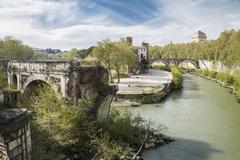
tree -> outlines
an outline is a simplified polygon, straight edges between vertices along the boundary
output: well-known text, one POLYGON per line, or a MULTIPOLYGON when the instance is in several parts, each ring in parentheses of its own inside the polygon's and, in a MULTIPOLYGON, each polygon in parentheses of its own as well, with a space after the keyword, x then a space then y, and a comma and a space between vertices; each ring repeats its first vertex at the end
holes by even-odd
POLYGON ((102 62, 102 63, 107 69, 109 73, 110 77, 110 81, 113 82, 112 70, 111 70, 113 65, 112 64, 112 55, 114 51, 114 42, 113 42, 109 39, 105 40, 101 41, 103 42, 98 42, 97 47, 94 48, 93 51, 94 56, 100 61, 102 62))
POLYGON ((35 51, 31 59, 34 60, 45 60, 49 58, 48 55, 48 53, 44 52, 39 52, 35 51))
POLYGON ((115 70, 117 74, 117 81, 118 83, 120 82, 121 68, 123 71, 125 67, 132 64, 135 64, 136 60, 136 53, 135 55, 133 47, 128 44, 128 43, 124 41, 119 41, 121 42, 115 42, 114 45, 115 50, 113 51, 112 58, 111 57, 112 61, 113 67, 115 70))
POLYGON ((26 60, 31 59, 34 53, 33 49, 25 45, 19 40, 17 40, 10 36, 6 36, 3 40, 0 40, 0 59, 11 59, 22 60, 26 60))
POLYGON ((174 44, 169 44, 162 47, 158 46, 156 46, 150 47, 150 57, 153 58, 181 58, 185 59, 185 58, 198 60, 199 59, 204 59, 223 62, 225 64, 231 65, 238 64, 240 61, 240 30, 236 31, 237 30, 227 30, 223 32, 222 32, 219 37, 215 40, 210 40, 205 42, 197 43, 174 44))
POLYGON ((97 47, 94 48, 93 53, 96 58, 103 63, 104 66, 108 69, 110 76, 110 81, 113 82, 113 76, 112 71, 115 70, 117 74, 118 83, 119 81, 120 83, 120 78, 121 70, 125 70, 123 69, 127 66, 126 65, 134 64, 136 60, 136 55, 135 55, 133 47, 128 44, 128 43, 124 41, 116 42, 112 42, 112 41, 108 39, 106 40, 101 41, 103 42, 98 42, 98 43, 97 47))
POLYGON ((63 53, 63 59, 68 59, 66 60, 70 59, 74 59, 79 57, 79 50, 75 48, 71 49, 70 51, 66 52, 63 53))

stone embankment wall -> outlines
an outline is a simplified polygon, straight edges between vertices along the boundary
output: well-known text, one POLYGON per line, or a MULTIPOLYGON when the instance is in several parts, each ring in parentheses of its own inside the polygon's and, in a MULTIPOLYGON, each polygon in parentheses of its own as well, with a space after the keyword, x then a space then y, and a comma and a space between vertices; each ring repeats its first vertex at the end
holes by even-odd
POLYGON ((239 71, 240 69, 240 64, 238 65, 228 65, 221 63, 223 62, 217 61, 201 60, 199 60, 199 63, 200 69, 206 69, 218 72, 225 72, 232 73, 236 71, 239 71))

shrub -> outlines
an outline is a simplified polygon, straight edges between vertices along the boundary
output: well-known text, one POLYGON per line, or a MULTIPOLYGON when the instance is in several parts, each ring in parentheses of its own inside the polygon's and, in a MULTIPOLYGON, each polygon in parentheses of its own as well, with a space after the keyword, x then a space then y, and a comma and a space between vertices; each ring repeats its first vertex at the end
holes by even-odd
POLYGON ((142 140, 144 134, 145 135, 152 131, 150 127, 150 123, 139 116, 134 116, 127 112, 120 112, 116 110, 112 110, 109 121, 102 123, 96 122, 96 119, 88 112, 89 102, 72 105, 68 104, 64 101, 57 98, 54 91, 48 86, 43 86, 38 91, 38 95, 32 98, 29 109, 33 111, 32 134, 33 158, 46 159, 58 159, 58 155, 62 153, 70 157, 75 154, 80 155, 79 159, 107 159, 105 160, 117 159, 121 156, 129 157, 133 157, 136 147, 140 147, 142 140))
POLYGON ((153 70, 154 69, 161 70, 170 71, 169 67, 165 65, 152 65, 153 70))
POLYGON ((208 71, 208 75, 206 75, 210 78, 216 78, 217 74, 217 72, 215 71, 208 71))
POLYGON ((223 82, 225 86, 226 86, 233 83, 234 80, 232 75, 229 74, 225 72, 219 72, 219 74, 218 72, 216 77, 218 80, 223 82))
POLYGON ((200 74, 203 76, 208 76, 209 74, 209 70, 208 69, 205 69, 201 70, 200 74))
POLYGON ((173 76, 173 84, 175 89, 181 88, 182 87, 183 77, 181 70, 176 67, 172 67, 171 70, 171 72, 173 76))
POLYGON ((233 80, 233 84, 235 89, 238 96, 240 96, 240 75, 239 74, 235 74, 237 75, 234 75, 233 80))

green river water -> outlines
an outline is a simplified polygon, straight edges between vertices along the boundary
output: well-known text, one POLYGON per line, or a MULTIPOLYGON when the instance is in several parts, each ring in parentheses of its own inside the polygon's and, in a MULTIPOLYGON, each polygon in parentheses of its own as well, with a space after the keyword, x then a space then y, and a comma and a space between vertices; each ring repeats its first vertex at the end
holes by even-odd
POLYGON ((217 83, 198 77, 192 75, 186 74, 182 90, 172 92, 162 103, 157 104, 143 105, 139 107, 130 107, 127 109, 134 113, 137 113, 150 120, 156 125, 161 124, 167 127, 166 134, 176 140, 168 145, 165 145, 156 149, 149 150, 144 152, 143 156, 145 160, 240 160, 240 105, 237 101, 236 97, 230 94, 230 90, 225 88, 220 87, 217 83))

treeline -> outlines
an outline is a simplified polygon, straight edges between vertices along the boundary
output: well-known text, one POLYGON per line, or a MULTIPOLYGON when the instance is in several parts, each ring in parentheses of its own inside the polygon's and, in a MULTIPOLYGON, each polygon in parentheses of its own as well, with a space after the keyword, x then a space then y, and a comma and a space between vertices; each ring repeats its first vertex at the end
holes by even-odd
POLYGON ((12 38, 14 37, 8 36, 3 39, 0 39, 0 59, 18 60, 27 60, 32 58, 34 54, 34 52, 32 48, 22 43, 22 41, 12 38))
POLYGON ((174 58, 195 59, 204 59, 209 60, 220 61, 224 63, 225 64, 235 64, 240 62, 240 30, 227 30, 223 32, 222 32, 219 37, 215 40, 210 40, 205 42, 197 43, 191 43, 169 44, 163 47, 157 46, 151 46, 150 49, 150 58, 156 59, 161 58, 174 58))

